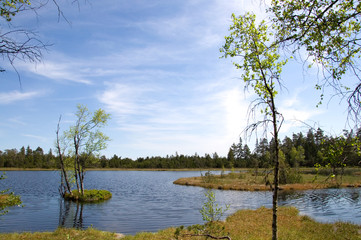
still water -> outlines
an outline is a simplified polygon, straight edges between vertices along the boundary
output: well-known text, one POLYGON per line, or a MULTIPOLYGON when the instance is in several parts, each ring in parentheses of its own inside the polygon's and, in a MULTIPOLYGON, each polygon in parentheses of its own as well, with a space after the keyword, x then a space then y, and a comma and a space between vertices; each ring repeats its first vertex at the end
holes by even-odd
MULTIPOLYGON (((200 176, 200 172, 194 171, 179 172, 175 171, 90 171, 86 173, 85 184, 86 189, 106 189, 112 192, 113 196, 110 200, 97 204, 78 204, 71 202, 64 202, 59 198, 58 189, 60 177, 57 171, 8 171, 7 179, 0 181, 0 189, 9 188, 21 197, 24 207, 12 207, 7 215, 0 217, 0 232, 45 231, 52 231, 59 226, 85 228, 92 226, 101 230, 130 234, 142 231, 148 231, 152 232, 172 226, 202 224, 202 218, 199 211, 206 200, 204 194, 207 190, 197 187, 173 185, 173 181, 182 177, 200 176)), ((352 189, 333 189, 289 192, 280 194, 279 205, 289 205, 296 206, 303 215, 308 215, 319 221, 328 222, 333 222, 338 220, 361 224, 361 188, 352 189)), ((230 209, 225 214, 229 215, 240 209, 255 209, 263 206, 272 207, 272 192, 250 192, 214 190, 218 206, 230 205, 230 209)))

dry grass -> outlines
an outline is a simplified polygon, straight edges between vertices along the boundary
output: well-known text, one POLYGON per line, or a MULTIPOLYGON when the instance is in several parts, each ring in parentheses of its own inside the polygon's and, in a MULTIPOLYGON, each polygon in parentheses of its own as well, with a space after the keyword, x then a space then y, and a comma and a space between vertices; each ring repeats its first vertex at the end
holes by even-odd
MULTIPOLYGON (((306 216, 301 216, 298 214, 298 210, 292 207, 283 207, 279 209, 278 216, 278 234, 280 240, 286 239, 299 240, 309 240, 348 239, 352 240, 361 239, 361 226, 355 225, 348 223, 339 223, 329 224, 319 223, 306 216)), ((272 239, 272 233, 271 225, 272 219, 272 209, 261 208, 256 210, 241 210, 227 218, 225 222, 221 222, 220 224, 225 226, 225 232, 228 232, 232 240, 253 240, 272 239)), ((144 240, 149 239, 153 240, 164 239, 175 239, 174 234, 175 230, 173 227, 156 233, 140 233, 134 236, 126 236, 124 240, 144 240)), ((188 232, 186 231, 177 239, 181 240, 206 239, 201 237, 193 237, 185 236, 188 232)))
MULTIPOLYGON (((250 172, 243 172, 239 173, 230 173, 226 175, 217 175, 197 177, 183 178, 174 181, 174 184, 190 186, 196 186, 224 190, 258 191, 266 191, 271 190, 270 185, 265 185, 265 175, 261 172, 257 174, 250 172)), ((353 174, 343 176, 342 183, 340 183, 340 177, 337 179, 326 176, 313 174, 309 173, 305 174, 301 174, 303 181, 300 183, 280 185, 280 190, 299 190, 316 189, 329 188, 352 187, 361 187, 361 178, 358 171, 353 174)), ((268 178, 272 181, 273 177, 271 173, 268 178)))
POLYGON ((117 239, 115 234, 113 233, 100 231, 92 228, 82 231, 83 230, 70 229, 60 228, 53 232, 45 232, 27 233, 29 232, 22 233, 18 233, 0 234, 0 239, 3 240, 46 240, 50 239, 55 240, 81 240, 85 239, 90 240, 112 240, 117 239))
MULTIPOLYGON (((293 240, 310 240, 347 239, 352 240, 361 239, 361 226, 348 223, 341 223, 339 222, 332 224, 319 223, 306 216, 300 216, 297 209, 292 207, 280 207, 278 213, 278 230, 280 240, 292 239, 293 240)), ((225 230, 233 240, 254 240, 271 239, 272 229, 271 230, 272 214, 272 210, 263 207, 256 210, 241 210, 228 217, 225 222, 218 223, 225 226, 225 230)), ((53 232, 35 233, 24 233, 0 234, 0 239, 9 240, 21 239, 34 240, 52 239, 57 240, 65 240, 69 239, 78 240, 96 240, 100 239, 109 240, 119 239, 121 236, 117 234, 97 230, 90 228, 86 230, 65 229, 61 228, 53 232)), ((155 240, 174 239, 175 228, 169 228, 155 233, 139 233, 133 236, 126 236, 120 239, 129 240, 155 240)), ((204 239, 199 237, 189 237, 181 235, 179 240, 204 239)))

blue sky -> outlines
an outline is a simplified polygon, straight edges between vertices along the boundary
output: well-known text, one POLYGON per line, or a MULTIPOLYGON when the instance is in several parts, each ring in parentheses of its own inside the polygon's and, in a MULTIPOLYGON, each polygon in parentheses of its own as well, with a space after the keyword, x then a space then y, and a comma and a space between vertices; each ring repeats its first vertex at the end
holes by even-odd
MULTIPOLYGON (((61 7, 70 23, 58 18, 56 9, 50 5, 38 11, 37 17, 31 13, 20 15, 14 19, 13 24, 35 30, 43 42, 51 44, 40 63, 15 62, 21 77, 21 89, 16 74, 10 70, 1 74, 0 105, 0 150, 29 146, 33 148, 40 146, 46 151, 54 147, 55 133, 58 117, 62 115, 62 129, 66 130, 73 121, 77 103, 84 104, 91 110, 101 108, 111 114, 111 119, 103 131, 112 139, 103 153, 109 157, 115 154, 124 157, 164 156, 177 153, 186 155, 214 153, 225 156, 232 143, 237 143, 247 123, 247 110, 254 94, 243 91, 244 86, 230 59, 220 59, 220 49, 228 32, 232 12, 238 15, 250 10, 264 18, 264 13, 257 1, 223 0, 140 0, 90 1, 80 6, 62 3, 61 7)), ((330 134, 339 134, 346 125, 346 109, 339 99, 335 98, 316 109, 319 93, 314 88, 317 70, 304 72, 300 63, 291 62, 285 69, 283 77, 286 88, 278 98, 279 108, 286 120, 282 129, 283 136, 306 130, 297 119, 321 127, 330 134)), ((249 139, 248 144, 253 146, 255 139, 249 139)), ((3 60, 2 66, 7 66, 3 60)))

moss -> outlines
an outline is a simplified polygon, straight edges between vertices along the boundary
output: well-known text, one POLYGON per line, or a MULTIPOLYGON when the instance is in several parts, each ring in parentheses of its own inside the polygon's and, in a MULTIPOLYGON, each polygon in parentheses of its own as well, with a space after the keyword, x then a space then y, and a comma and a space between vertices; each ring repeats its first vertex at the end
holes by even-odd
POLYGON ((84 195, 80 194, 77 190, 73 190, 72 193, 72 194, 67 193, 64 195, 64 199, 73 201, 86 202, 98 202, 107 200, 111 198, 113 196, 112 195, 109 191, 105 190, 101 190, 93 189, 91 190, 84 190, 84 195))

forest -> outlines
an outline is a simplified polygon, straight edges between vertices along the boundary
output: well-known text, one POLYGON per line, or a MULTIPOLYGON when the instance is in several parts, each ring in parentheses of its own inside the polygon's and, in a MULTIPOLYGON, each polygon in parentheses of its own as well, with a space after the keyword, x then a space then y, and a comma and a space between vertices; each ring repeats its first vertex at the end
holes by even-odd
MULTIPOLYGON (((110 158, 103 156, 98 157, 94 156, 86 161, 86 168, 141 168, 177 169, 186 168, 241 168, 267 168, 272 166, 273 142, 273 138, 269 141, 265 138, 258 139, 253 150, 246 144, 242 144, 242 137, 239 142, 231 145, 227 156, 220 156, 216 153, 200 156, 196 153, 191 156, 176 153, 173 155, 168 155, 164 157, 156 156, 136 159, 124 158, 115 154, 110 158)), ((361 158, 359 155, 359 149, 355 149, 355 143, 361 136, 361 130, 354 132, 345 130, 341 137, 327 136, 321 128, 315 130, 311 129, 305 134, 301 132, 294 134, 290 137, 286 136, 281 142, 281 156, 287 165, 291 167, 313 167, 317 164, 326 165, 332 145, 340 147, 338 144, 342 143, 342 153, 340 153, 338 163, 347 166, 359 166, 361 162, 361 158)), ((59 169, 59 162, 57 157, 51 149, 46 153, 40 146, 33 150, 28 146, 18 149, 7 149, 0 152, 0 168, 32 168, 55 169, 59 169)))

